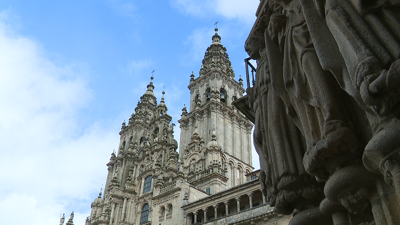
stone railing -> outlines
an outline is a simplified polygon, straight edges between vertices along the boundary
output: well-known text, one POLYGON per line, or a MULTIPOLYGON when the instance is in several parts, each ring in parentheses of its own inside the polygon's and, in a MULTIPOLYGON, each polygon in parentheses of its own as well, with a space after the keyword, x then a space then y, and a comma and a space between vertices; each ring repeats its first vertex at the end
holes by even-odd
POLYGON ((208 221, 204 223, 200 223, 206 225, 216 224, 218 225, 233 224, 240 223, 249 219, 258 217, 259 216, 263 216, 266 214, 273 212, 274 210, 271 206, 267 205, 262 205, 264 206, 255 207, 231 214, 227 216, 218 218, 215 220, 208 221))
POLYGON ((220 166, 213 166, 201 171, 196 172, 194 175, 193 175, 187 178, 187 180, 190 184, 191 183, 195 181, 213 174, 218 174, 225 177, 225 170, 220 166))
POLYGON ((171 181, 173 182, 167 183, 160 188, 160 193, 164 193, 169 191, 175 188, 176 186, 176 181, 171 181))

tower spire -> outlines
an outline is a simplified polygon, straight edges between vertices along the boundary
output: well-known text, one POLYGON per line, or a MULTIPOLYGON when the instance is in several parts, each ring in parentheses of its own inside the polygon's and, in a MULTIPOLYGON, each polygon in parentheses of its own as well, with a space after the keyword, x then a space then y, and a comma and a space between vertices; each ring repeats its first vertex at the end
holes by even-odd
MULTIPOLYGON (((150 95, 154 96, 153 90, 154 90, 153 80, 154 78, 155 77, 151 76, 151 80, 149 84, 147 86, 147 90, 145 94, 150 94, 150 95)), ((153 69, 153 71, 152 74, 154 71, 153 69)))

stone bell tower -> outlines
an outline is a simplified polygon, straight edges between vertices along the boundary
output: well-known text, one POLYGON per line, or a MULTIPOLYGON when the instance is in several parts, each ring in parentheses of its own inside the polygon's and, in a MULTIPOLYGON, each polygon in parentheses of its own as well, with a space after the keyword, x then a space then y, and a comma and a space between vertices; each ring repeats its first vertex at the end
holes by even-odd
POLYGON ((220 190, 240 184, 244 182, 244 175, 253 170, 252 163, 251 148, 252 144, 251 139, 251 132, 253 125, 245 118, 243 114, 237 111, 232 102, 241 97, 245 91, 243 87, 243 83, 241 77, 238 82, 234 80, 235 75, 226 49, 221 43, 221 38, 218 34, 218 30, 216 27, 215 34, 212 38, 212 44, 207 48, 198 77, 192 73, 190 77, 190 83, 188 87, 190 91, 190 113, 184 106, 181 119, 179 121, 181 129, 180 146, 180 155, 181 159, 184 163, 184 168, 192 166, 192 162, 200 160, 194 157, 195 154, 192 149, 199 149, 193 147, 193 142, 197 141, 200 145, 204 144, 205 152, 198 152, 204 155, 204 166, 198 165, 197 170, 201 171, 203 169, 210 166, 209 158, 217 159, 221 162, 221 167, 226 171, 224 175, 228 180, 221 183, 220 190), (221 156, 209 157, 210 151, 215 153, 218 148, 221 152, 221 156), (212 146, 213 151, 209 150, 212 146))

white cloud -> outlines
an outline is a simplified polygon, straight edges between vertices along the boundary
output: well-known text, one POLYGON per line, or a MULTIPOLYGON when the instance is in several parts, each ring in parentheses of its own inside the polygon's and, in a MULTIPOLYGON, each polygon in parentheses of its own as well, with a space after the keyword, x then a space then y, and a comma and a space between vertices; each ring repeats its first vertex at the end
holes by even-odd
POLYGON ((235 18, 247 24, 253 23, 255 19, 255 13, 260 0, 249 0, 245 1, 241 0, 186 0, 170 0, 171 6, 182 12, 193 16, 205 18, 210 16, 210 13, 221 16, 231 19, 235 18))
POLYGON ((146 69, 150 70, 145 74, 149 74, 151 71, 150 72, 151 67, 153 64, 152 60, 146 59, 142 59, 144 60, 134 60, 130 61, 126 67, 127 72, 128 72, 134 75, 139 75, 146 69))
POLYGON ((106 0, 106 3, 110 5, 112 9, 113 9, 120 13, 121 15, 129 17, 135 17, 137 16, 136 12, 137 8, 131 1, 123 0, 106 0))
POLYGON ((187 46, 190 46, 190 50, 188 51, 187 55, 184 55, 181 60, 183 64, 189 63, 193 63, 200 64, 204 56, 206 49, 210 46, 212 42, 211 38, 214 34, 213 30, 212 30, 208 28, 207 29, 203 28, 205 29, 196 29, 192 31, 192 32, 187 38, 184 44, 187 46))
POLYGON ((45 52, 39 44, 27 38, 16 34, 7 22, 7 14, 3 12, 0 16, 0 80, 0 145, 2 156, 0 160, 0 180, 2 184, 0 188, 0 211, 2 215, 2 224, 29 224, 38 225, 58 223, 60 213, 65 212, 68 217, 71 210, 76 210, 75 225, 84 225, 85 218, 90 212, 91 195, 101 187, 101 182, 105 180, 106 169, 105 165, 118 137, 118 131, 112 130, 95 123, 89 128, 81 128, 77 123, 79 116, 90 102, 92 94, 85 79, 87 74, 75 65, 58 65, 47 58, 45 52), (84 207, 79 206, 84 203, 84 207))

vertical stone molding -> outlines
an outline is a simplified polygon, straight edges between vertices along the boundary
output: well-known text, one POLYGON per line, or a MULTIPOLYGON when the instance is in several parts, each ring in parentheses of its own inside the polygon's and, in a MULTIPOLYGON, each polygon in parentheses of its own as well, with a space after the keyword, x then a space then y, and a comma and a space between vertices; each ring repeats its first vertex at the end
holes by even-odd
POLYGON ((238 198, 236 198, 237 206, 237 212, 240 212, 240 197, 238 198))
POLYGON ((249 207, 252 208, 253 206, 252 202, 252 198, 253 194, 251 192, 249 195, 248 193, 249 201, 249 207))
POLYGON ((214 210, 214 220, 217 219, 217 215, 218 217, 217 213, 218 205, 215 205, 213 206, 214 210))

